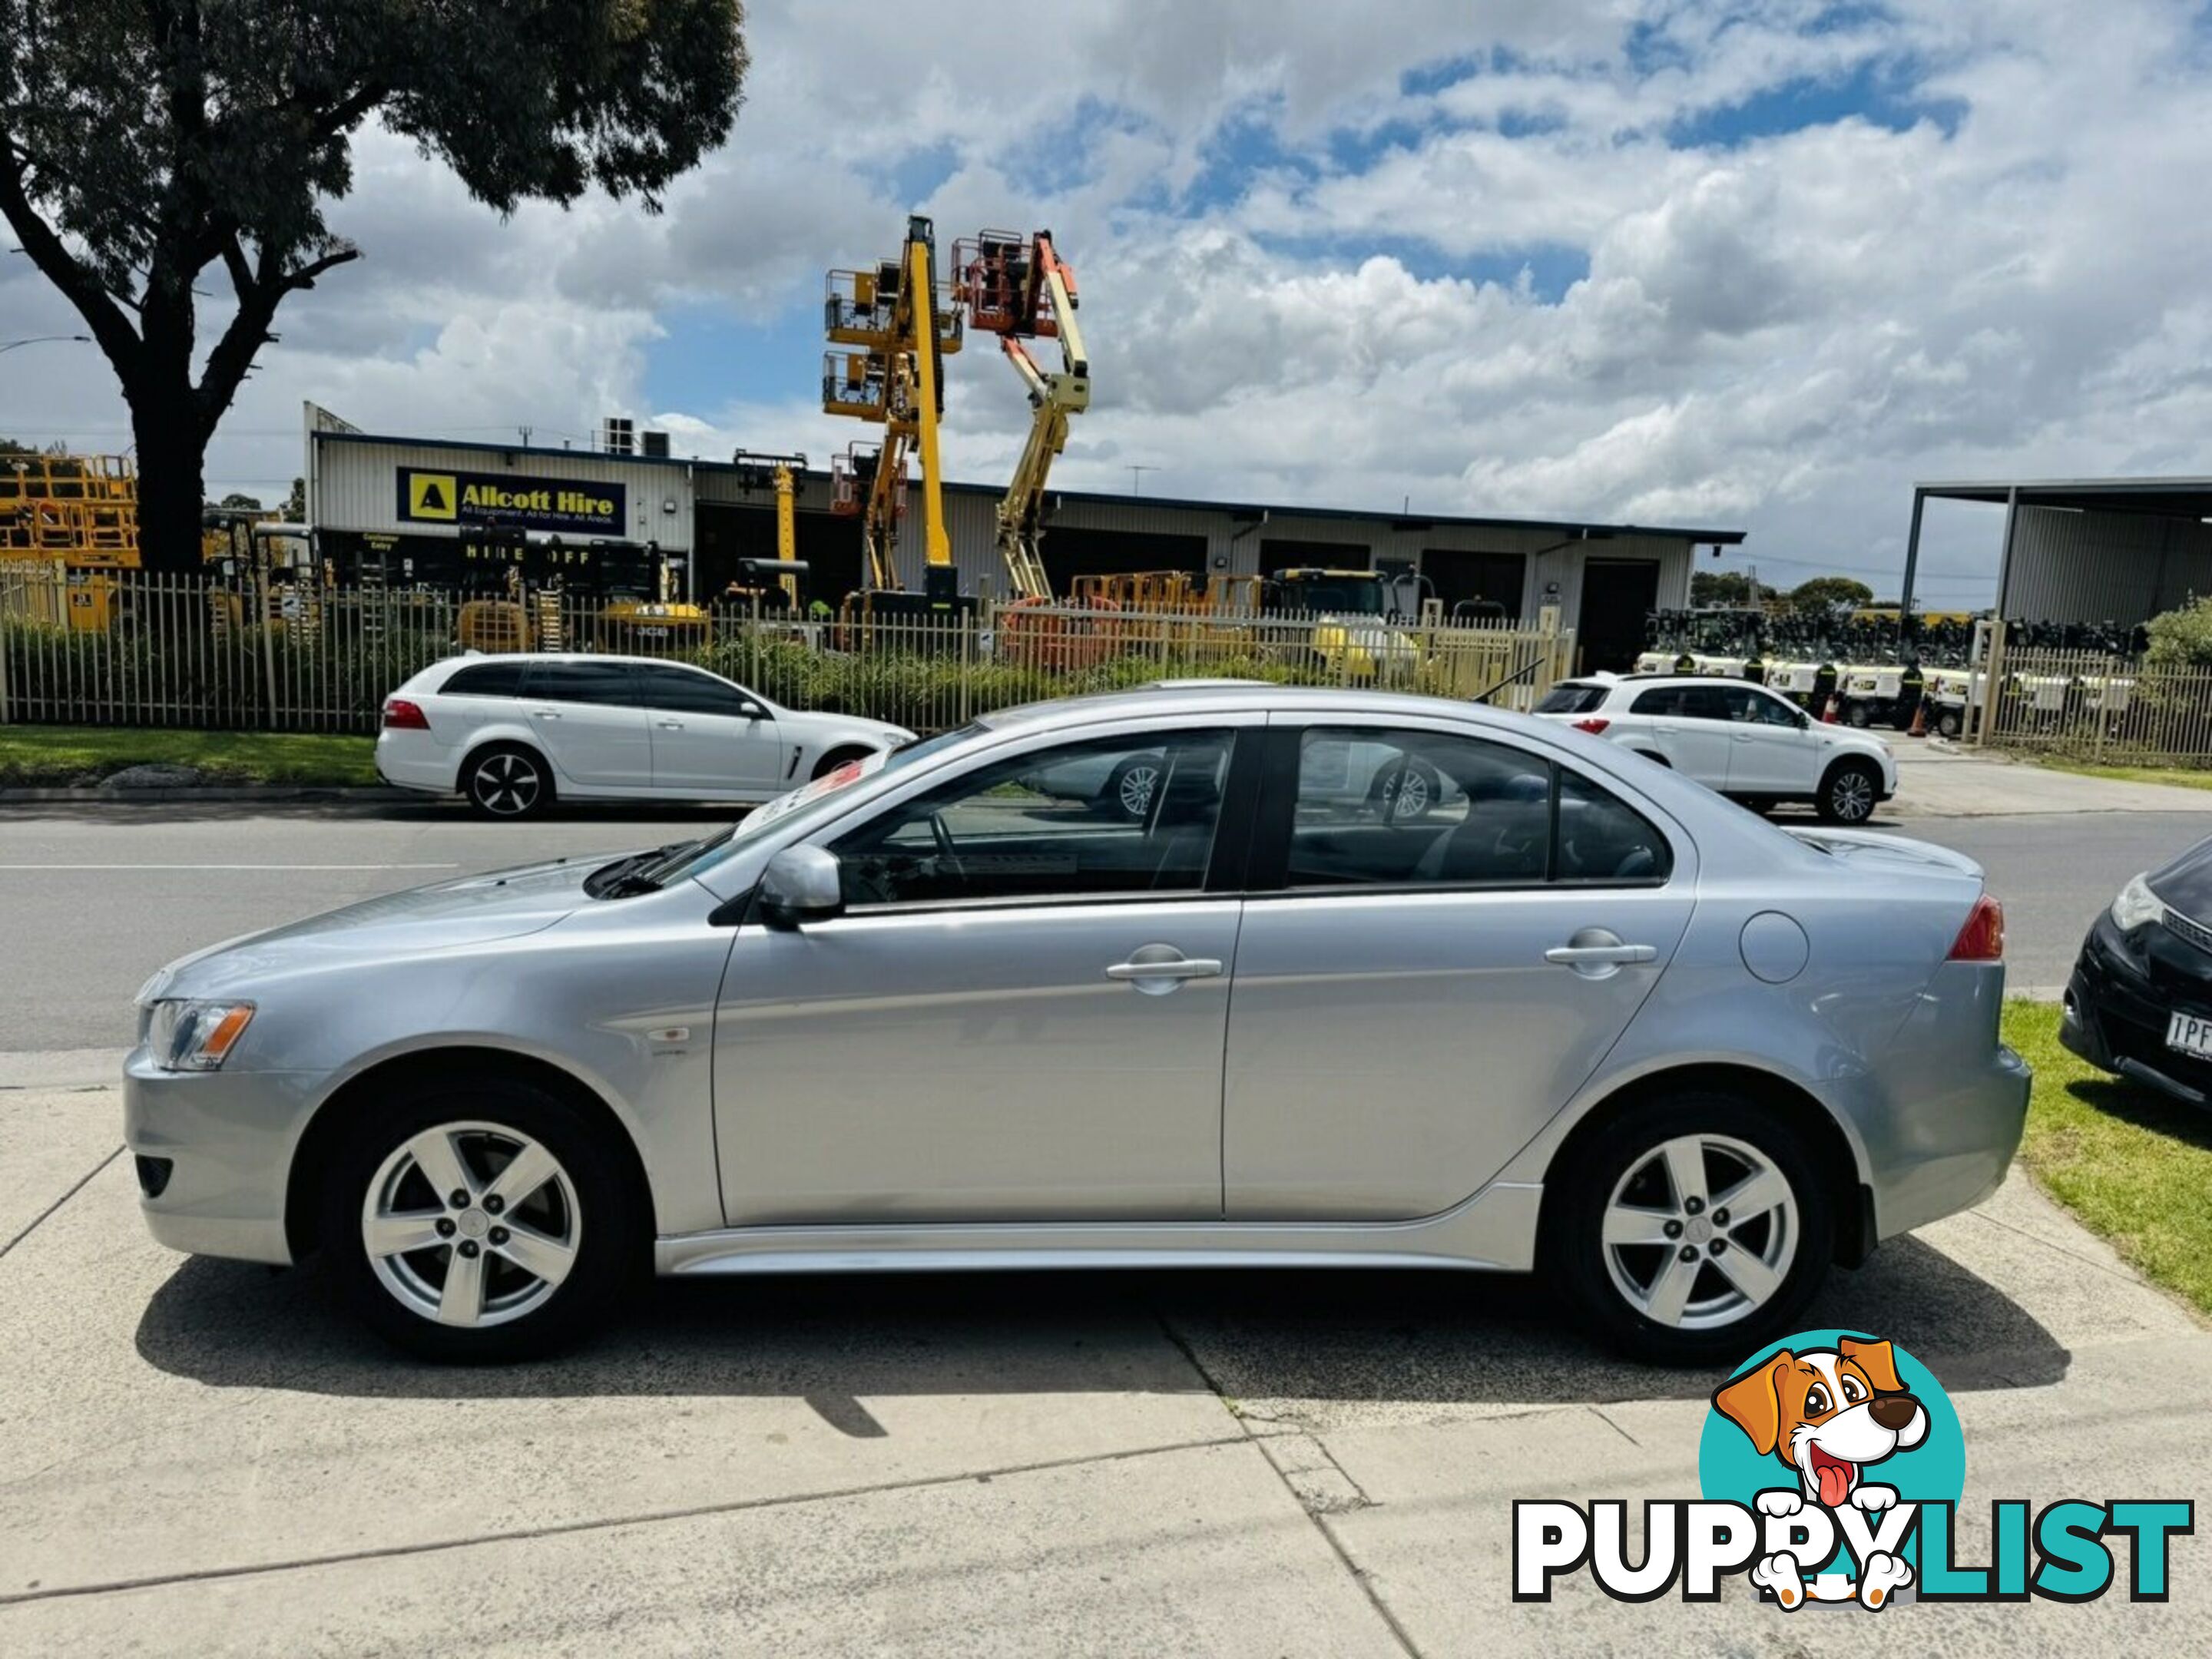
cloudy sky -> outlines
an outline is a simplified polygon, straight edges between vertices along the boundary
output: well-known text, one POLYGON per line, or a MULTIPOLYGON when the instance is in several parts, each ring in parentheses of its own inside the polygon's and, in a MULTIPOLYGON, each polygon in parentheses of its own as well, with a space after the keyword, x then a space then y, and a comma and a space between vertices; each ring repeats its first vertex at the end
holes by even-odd
MULTIPOLYGON (((598 416, 619 410, 673 430, 679 453, 802 448, 820 463, 863 429, 818 412, 821 271, 893 253, 908 210, 933 214, 942 237, 1048 226, 1080 272, 1096 395, 1055 477, 1070 484, 1158 495, 1741 527, 1763 579, 1783 584, 1839 569, 1893 590, 1915 478, 2212 471, 2212 229, 2201 210, 2212 147, 2212 22, 2198 0, 1899 0, 1886 5, 1766 0, 941 0, 896 31, 880 10, 817 0, 753 0, 750 97, 729 147, 672 192, 661 216, 600 200, 497 219, 406 145, 372 130, 359 141, 356 191, 331 217, 368 255, 295 303, 211 454, 210 483, 278 496, 300 467, 299 403, 310 397, 370 429, 585 443, 598 416)), ((109 374, 90 347, 48 344, 0 357, 0 434, 113 449, 128 441, 109 374)), ((952 477, 993 480, 1011 469, 1024 412, 1011 369, 980 349, 952 364, 947 459, 952 477)), ((1933 522, 1922 591, 1932 605, 1987 602, 1996 552, 1991 510, 1954 507, 1933 522)), ((0 258, 0 337, 70 331, 75 320, 19 258, 0 258)))

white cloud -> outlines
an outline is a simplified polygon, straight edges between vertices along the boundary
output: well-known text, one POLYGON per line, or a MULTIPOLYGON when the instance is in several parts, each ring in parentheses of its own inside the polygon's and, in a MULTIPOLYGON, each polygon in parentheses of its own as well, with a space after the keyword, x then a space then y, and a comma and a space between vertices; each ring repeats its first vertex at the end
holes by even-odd
MULTIPOLYGON (((2212 234, 2190 210, 2212 141, 2206 35, 2184 0, 1903 0, 1882 9, 1804 0, 1411 0, 1363 9, 1255 0, 1073 0, 1045 10, 1010 0, 948 0, 914 33, 854 27, 849 9, 760 0, 750 8, 755 75, 732 144, 670 192, 665 215, 599 200, 497 219, 398 140, 363 138, 355 191, 331 216, 368 252, 293 307, 216 447, 210 481, 269 492, 298 468, 297 404, 309 396, 378 428, 581 436, 609 409, 640 408, 705 454, 736 445, 827 453, 861 432, 814 409, 811 369, 775 386, 742 360, 726 365, 731 391, 653 410, 648 365, 702 316, 811 337, 821 269, 889 253, 909 206, 936 214, 945 240, 985 225, 1051 226, 1081 270, 1097 392, 1058 475, 1069 484, 1121 488, 1129 463, 1162 466, 1148 492, 1741 525, 1771 559, 1895 568, 1914 477, 2209 469, 2198 437, 2212 411, 2212 306, 2201 296, 2212 234), (1519 260, 1587 260, 1564 293, 1516 282, 1519 260)), ((119 447, 120 407, 89 349, 59 345, 0 357, 0 433, 119 447)), ((980 349, 953 364, 949 459, 957 475, 991 477, 1012 463, 1025 412, 1012 376, 980 349)), ((0 335, 73 331, 68 311, 15 260, 0 262, 0 335)))

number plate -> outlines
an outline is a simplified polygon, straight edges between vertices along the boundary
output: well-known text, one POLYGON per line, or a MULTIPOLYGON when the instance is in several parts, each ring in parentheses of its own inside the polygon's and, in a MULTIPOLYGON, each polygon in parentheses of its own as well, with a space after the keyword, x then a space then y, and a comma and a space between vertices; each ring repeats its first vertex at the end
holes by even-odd
POLYGON ((2170 1014, 2166 1040, 2169 1048, 2200 1058, 2212 1059, 2212 1019, 2177 1012, 2170 1014))

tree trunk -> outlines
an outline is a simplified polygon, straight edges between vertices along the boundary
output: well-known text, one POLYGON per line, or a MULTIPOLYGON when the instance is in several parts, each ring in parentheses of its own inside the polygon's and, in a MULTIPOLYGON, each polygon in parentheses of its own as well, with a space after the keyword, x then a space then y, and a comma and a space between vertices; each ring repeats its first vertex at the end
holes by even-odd
POLYGON ((149 385, 143 380, 130 393, 139 491, 138 514, 142 560, 146 568, 174 573, 194 573, 201 568, 204 443, 200 435, 194 393, 187 380, 171 385, 149 385))

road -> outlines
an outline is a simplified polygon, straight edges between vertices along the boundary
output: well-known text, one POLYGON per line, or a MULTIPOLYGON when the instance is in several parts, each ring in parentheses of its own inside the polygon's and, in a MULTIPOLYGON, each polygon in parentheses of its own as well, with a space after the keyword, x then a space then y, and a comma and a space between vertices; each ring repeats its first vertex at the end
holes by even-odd
MULTIPOLYGON (((0 807, 0 926, 9 947, 0 966, 0 1052, 117 1049, 128 1040, 133 992, 162 963, 210 943, 378 893, 539 858, 610 853, 702 835, 725 820, 716 811, 647 816, 614 811, 580 812, 526 826, 479 823, 455 806, 431 803, 376 806, 0 807)), ((1890 821, 1887 826, 1957 848, 1982 861, 2010 917, 2011 983, 2020 989, 2045 990, 2063 984, 2086 926, 2126 879, 2212 831, 2212 820, 2185 814, 2127 812, 1890 821)))

